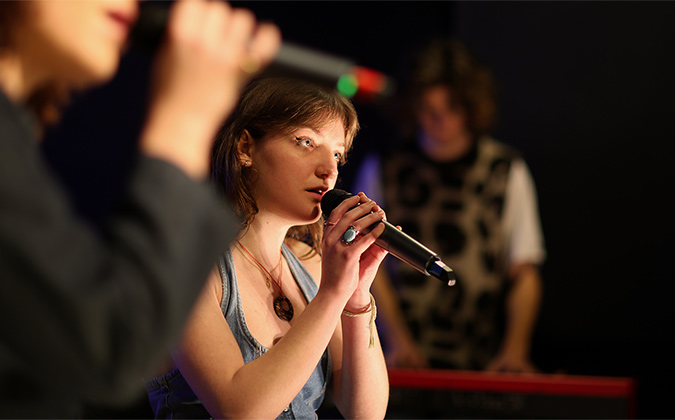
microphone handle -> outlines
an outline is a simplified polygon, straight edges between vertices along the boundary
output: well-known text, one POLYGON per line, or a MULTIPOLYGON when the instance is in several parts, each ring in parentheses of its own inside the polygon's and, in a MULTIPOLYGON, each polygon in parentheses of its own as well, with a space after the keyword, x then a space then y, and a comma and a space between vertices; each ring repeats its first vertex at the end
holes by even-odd
POLYGON ((431 264, 440 259, 437 254, 387 221, 380 221, 385 225, 385 229, 381 235, 376 241, 375 244, 386 250, 392 255, 411 266, 423 274, 428 276, 431 274, 428 270, 431 264))
POLYGON ((281 77, 299 77, 325 86, 331 88, 335 88, 341 78, 352 73, 355 67, 355 63, 349 60, 314 50, 284 41, 274 59, 267 68, 263 70, 262 77, 278 76, 281 77))
MULTIPOLYGON (((353 61, 311 49, 284 41, 272 63, 263 71, 260 77, 276 76, 283 77, 299 77, 332 88, 336 87, 340 78, 353 72, 357 65, 353 61)), ((164 37, 169 15, 169 6, 160 2, 145 2, 141 4, 140 14, 130 34, 130 41, 132 46, 153 54, 158 49, 164 37)))
MULTIPOLYGON (((442 281, 447 282, 447 286, 453 286, 456 282, 456 277, 454 272, 451 268, 441 261, 437 254, 387 221, 380 221, 369 226, 366 230, 371 230, 376 227, 378 223, 383 223, 385 227, 384 231, 376 240, 375 244, 386 250, 394 256, 417 270, 427 276, 432 276, 437 278, 442 281)), ((338 189, 327 191, 321 202, 321 208, 323 213, 329 215, 342 201, 354 195, 346 191, 338 189)))

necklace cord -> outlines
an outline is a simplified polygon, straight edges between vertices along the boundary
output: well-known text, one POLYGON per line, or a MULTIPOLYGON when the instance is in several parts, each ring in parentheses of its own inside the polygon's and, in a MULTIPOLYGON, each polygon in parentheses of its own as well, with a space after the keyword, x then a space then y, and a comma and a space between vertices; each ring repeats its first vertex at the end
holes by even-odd
MULTIPOLYGON (((291 321, 294 314, 293 306, 291 302, 284 294, 281 286, 282 282, 283 265, 280 270, 278 282, 272 275, 255 257, 238 239, 237 241, 237 247, 247 261, 259 269, 267 280, 267 285, 269 289, 269 280, 272 280, 279 290, 280 296, 276 297, 273 302, 273 309, 278 318, 284 321, 291 321), (242 252, 242 249, 251 257, 252 261, 242 252)), ((280 248, 280 258, 277 267, 280 267, 283 256, 280 248)))
MULTIPOLYGON (((272 275, 254 256, 239 240, 237 240, 238 248, 243 249, 253 260, 252 262, 246 255, 242 253, 248 262, 257 267, 271 280, 272 280, 279 290, 280 294, 283 298, 286 298, 281 287, 282 279, 283 268, 280 270, 278 282, 272 275)), ((282 254, 280 249, 280 256, 279 263, 271 270, 273 271, 280 266, 282 258, 282 254)))

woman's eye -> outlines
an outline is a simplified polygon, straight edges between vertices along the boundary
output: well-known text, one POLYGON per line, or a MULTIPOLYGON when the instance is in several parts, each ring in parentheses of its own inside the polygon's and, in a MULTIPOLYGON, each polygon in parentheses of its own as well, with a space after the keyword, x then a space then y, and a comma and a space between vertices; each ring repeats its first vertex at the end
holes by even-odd
POLYGON ((304 147, 308 147, 312 146, 312 139, 308 138, 306 138, 296 137, 296 142, 297 140, 298 144, 304 147))
POLYGON ((343 163, 343 154, 338 152, 335 152, 334 154, 334 158, 337 162, 342 163, 343 163))

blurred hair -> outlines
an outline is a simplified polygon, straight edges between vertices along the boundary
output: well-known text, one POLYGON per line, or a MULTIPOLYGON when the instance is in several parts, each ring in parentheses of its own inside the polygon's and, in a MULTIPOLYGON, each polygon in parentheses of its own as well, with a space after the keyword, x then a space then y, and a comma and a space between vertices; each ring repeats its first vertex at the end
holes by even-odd
POLYGON ((24 17, 24 6, 22 6, 20 1, 2 1, 0 4, 0 50, 4 51, 13 44, 12 35, 12 31, 16 23, 22 21, 24 17))
POLYGON ((408 83, 409 97, 413 106, 417 107, 421 96, 429 88, 441 86, 449 89, 450 102, 449 106, 454 109, 462 109, 466 114, 467 118, 466 122, 468 130, 476 137, 486 134, 492 129, 496 118, 496 87, 492 72, 478 61, 459 40, 451 39, 436 39, 431 42, 419 53, 411 70, 408 83))
MULTIPOLYGON (((34 113, 37 119, 43 126, 55 123, 59 120, 61 107, 67 103, 69 96, 69 90, 64 86, 56 83, 52 83, 41 87, 32 93, 27 99, 26 104, 30 110, 34 113)), ((31 7, 31 1, 3 1, 0 1, 0 54, 11 54, 16 46, 15 34, 15 30, 18 25, 22 25, 29 16, 28 8, 31 7)))
MULTIPOLYGON (((359 126, 356 112, 351 102, 336 91, 298 80, 281 78, 268 78, 255 81, 248 86, 243 93, 239 103, 222 128, 214 145, 212 157, 212 179, 217 189, 230 200, 235 211, 243 218, 244 228, 251 223, 259 210, 251 192, 257 177, 257 171, 252 167, 243 167, 237 153, 238 144, 245 130, 258 142, 263 141, 269 136, 290 133, 295 129, 305 127, 317 129, 332 121, 341 121, 344 127, 346 146, 345 154, 350 149, 359 126)), ((319 253, 323 224, 319 221, 311 225, 293 226, 285 236, 306 242, 312 249, 307 256, 319 253)))

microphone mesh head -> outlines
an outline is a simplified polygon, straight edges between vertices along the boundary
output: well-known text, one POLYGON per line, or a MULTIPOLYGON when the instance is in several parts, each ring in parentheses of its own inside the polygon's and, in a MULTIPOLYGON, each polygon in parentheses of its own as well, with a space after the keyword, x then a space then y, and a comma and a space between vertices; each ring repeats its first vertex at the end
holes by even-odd
POLYGON ((323 197, 321 201, 321 208, 324 215, 328 217, 334 208, 338 206, 341 202, 350 197, 354 195, 344 190, 338 189, 334 189, 326 192, 323 197))

